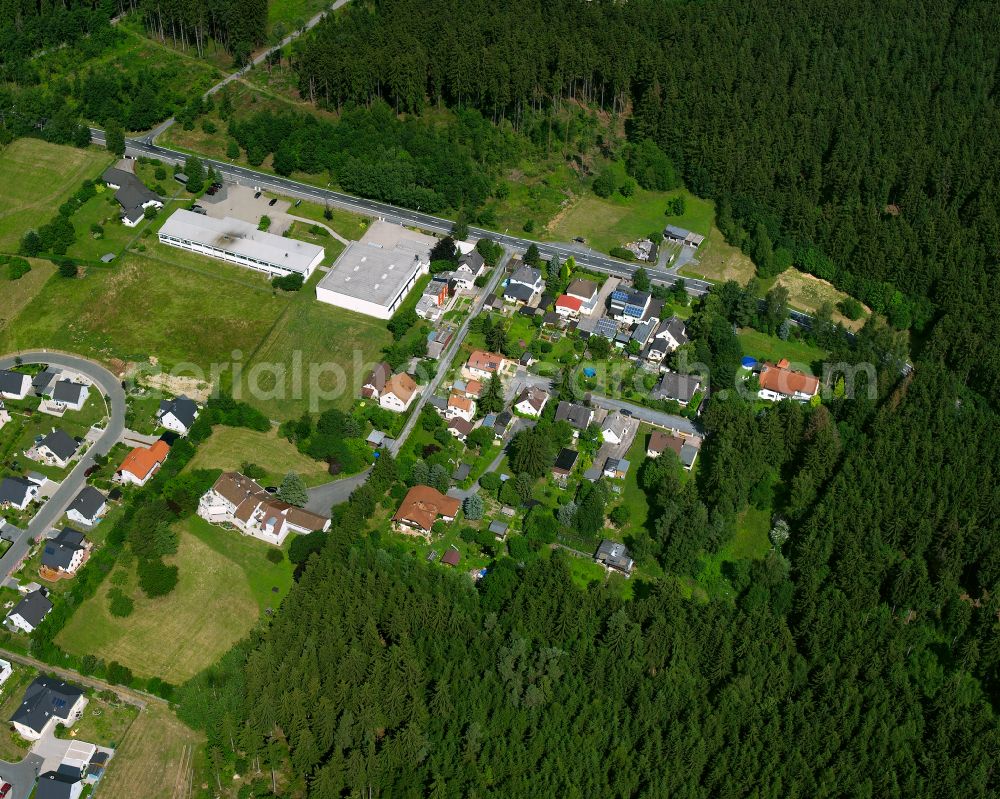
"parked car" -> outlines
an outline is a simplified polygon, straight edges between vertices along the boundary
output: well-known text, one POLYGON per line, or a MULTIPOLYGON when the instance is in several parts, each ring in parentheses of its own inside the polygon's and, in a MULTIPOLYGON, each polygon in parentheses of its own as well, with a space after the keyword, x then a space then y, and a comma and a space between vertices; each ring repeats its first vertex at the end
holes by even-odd
POLYGON ((277 198, 272 198, 269 203, 269 206, 273 206, 276 204, 277 200, 277 198))
POLYGON ((301 198, 294 203, 294 207, 299 207, 297 206, 301 205, 302 201, 301 198))
POLYGON ((12 788, 12 784, 5 782, 0 789, 0 799, 5 799, 8 795, 12 788))
POLYGON ((254 195, 254 199, 258 199, 261 195, 262 193, 261 191, 257 191, 254 195))

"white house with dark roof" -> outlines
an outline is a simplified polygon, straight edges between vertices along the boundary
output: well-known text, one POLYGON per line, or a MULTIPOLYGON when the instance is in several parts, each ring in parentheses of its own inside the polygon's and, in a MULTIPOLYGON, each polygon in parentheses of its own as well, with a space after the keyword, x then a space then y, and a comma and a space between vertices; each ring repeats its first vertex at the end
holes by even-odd
POLYGON ((626 438, 629 432, 629 418, 617 411, 609 413, 602 425, 602 437, 605 442, 615 445, 621 444, 626 438))
POLYGON ((5 621, 10 628, 30 634, 38 626, 51 610, 53 606, 44 589, 40 588, 25 595, 11 610, 8 614, 5 621))
POLYGON ((41 565, 45 568, 63 575, 74 575, 82 564, 88 550, 89 546, 83 533, 67 527, 62 529, 56 536, 44 542, 41 558, 41 565))
POLYGON ((485 259, 477 250, 473 250, 468 253, 461 255, 455 270, 456 272, 467 275, 474 281, 484 270, 485 266, 485 259))
POLYGON ((9 370, 0 370, 0 397, 5 399, 20 400, 25 398, 31 389, 32 381, 28 375, 9 370))
POLYGON ((107 507, 107 501, 105 495, 92 486, 85 486, 78 494, 67 511, 67 515, 73 522, 87 526, 94 526, 99 522, 107 507))
POLYGON ((0 507, 12 507, 20 511, 25 510, 32 500, 37 498, 40 487, 38 483, 19 477, 7 477, 0 480, 0 507))
POLYGON ((677 317, 673 316, 659 324, 649 344, 645 354, 646 360, 656 363, 661 362, 668 354, 684 344, 688 343, 689 339, 684 322, 677 317))
POLYGON ((579 432, 585 431, 593 419, 594 414, 592 409, 581 405, 565 401, 560 401, 557 407, 555 417, 555 421, 566 421, 574 430, 574 438, 579 436, 579 432))
POLYGON ((526 304, 531 304, 536 298, 540 296, 545 287, 540 270, 523 264, 510 277, 504 291, 504 299, 511 302, 526 304))
POLYGON ((160 425, 166 429, 183 435, 187 434, 199 414, 199 406, 195 401, 183 395, 172 400, 165 400, 161 401, 156 417, 160 425))
POLYGON ((596 308, 599 295, 599 287, 596 282, 583 278, 578 278, 571 281, 565 292, 567 296, 578 299, 582 302, 578 312, 584 315, 589 315, 593 313, 596 308))
POLYGON ((89 386, 85 384, 63 379, 57 381, 52 389, 51 398, 53 403, 61 410, 71 410, 78 411, 82 409, 89 395, 89 386))
POLYGON ((39 443, 34 448, 38 460, 55 465, 61 468, 65 468, 76 454, 79 446, 76 440, 60 429, 55 429, 39 443))
POLYGON ((634 567, 634 561, 624 544, 605 539, 600 544, 595 555, 595 561, 603 565, 608 569, 617 571, 627 576, 631 574, 634 567))
POLYGON ((519 413, 526 416, 536 417, 540 417, 549 399, 549 394, 541 388, 533 386, 524 388, 514 401, 514 409, 519 413))
POLYGON ((22 702, 9 721, 24 739, 35 741, 59 724, 70 727, 82 716, 87 700, 82 689, 77 686, 49 676, 38 676, 28 687, 24 693, 22 702))
POLYGON ((122 209, 121 221, 127 226, 134 227, 144 218, 144 212, 147 207, 163 208, 163 203, 160 197, 149 189, 135 174, 115 167, 109 167, 101 178, 108 187, 116 190, 115 197, 122 209))
POLYGON ((667 371, 663 375, 660 381, 651 393, 652 399, 673 400, 682 405, 687 405, 696 393, 701 390, 702 386, 700 378, 694 375, 683 374, 667 371))

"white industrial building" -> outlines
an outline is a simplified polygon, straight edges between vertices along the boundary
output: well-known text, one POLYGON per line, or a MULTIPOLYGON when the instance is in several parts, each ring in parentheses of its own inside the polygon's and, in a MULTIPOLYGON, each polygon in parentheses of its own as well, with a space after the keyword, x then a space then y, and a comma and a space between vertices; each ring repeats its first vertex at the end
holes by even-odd
POLYGON ((359 241, 349 244, 331 269, 317 285, 316 294, 319 301, 382 319, 389 319, 403 302, 420 275, 429 273, 430 252, 436 242, 436 238, 381 220, 374 222, 359 241))
POLYGON ((323 247, 261 231, 250 223, 229 217, 219 219, 185 210, 176 210, 158 232, 161 243, 195 252, 263 272, 271 276, 283 276, 297 272, 307 280, 324 258, 325 252, 323 247))

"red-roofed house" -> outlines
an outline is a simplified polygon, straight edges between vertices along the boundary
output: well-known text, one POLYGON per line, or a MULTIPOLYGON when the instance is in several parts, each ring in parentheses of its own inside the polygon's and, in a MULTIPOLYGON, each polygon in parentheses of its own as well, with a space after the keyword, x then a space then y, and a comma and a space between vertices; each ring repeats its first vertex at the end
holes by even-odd
POLYGON ((143 486, 155 473, 166 459, 169 453, 169 447, 163 440, 158 440, 150 447, 137 447, 127 454, 115 476, 120 482, 143 486))
POLYGON ((558 297, 555 303, 555 312, 565 318, 569 318, 579 316, 583 301, 577 297, 572 297, 564 293, 558 297))
POLYGON ((804 402, 809 400, 819 392, 819 378, 797 371, 788 368, 789 362, 783 358, 777 365, 764 364, 759 375, 759 383, 760 387, 758 395, 761 399, 772 401, 779 401, 785 399, 791 399, 804 402))
POLYGON ((397 531, 409 534, 422 535, 429 538, 434 523, 439 517, 447 522, 453 521, 461 505, 459 500, 442 494, 432 487, 418 484, 410 489, 393 518, 394 527, 397 531))

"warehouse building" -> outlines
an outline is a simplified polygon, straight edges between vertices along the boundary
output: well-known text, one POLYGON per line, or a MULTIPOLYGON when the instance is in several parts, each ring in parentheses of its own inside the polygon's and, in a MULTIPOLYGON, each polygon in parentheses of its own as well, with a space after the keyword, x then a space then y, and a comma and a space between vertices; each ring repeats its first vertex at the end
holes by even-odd
POLYGON ((323 247, 258 230, 253 224, 229 217, 218 219, 184 210, 176 210, 158 232, 161 243, 195 252, 229 262, 274 276, 285 276, 296 272, 307 280, 324 258, 325 252, 323 247))
POLYGON ((318 284, 316 292, 319 301, 382 319, 389 319, 402 303, 421 275, 429 273, 430 251, 437 241, 434 237, 413 231, 398 225, 379 220, 374 222, 359 241, 350 243, 331 269, 318 284))

